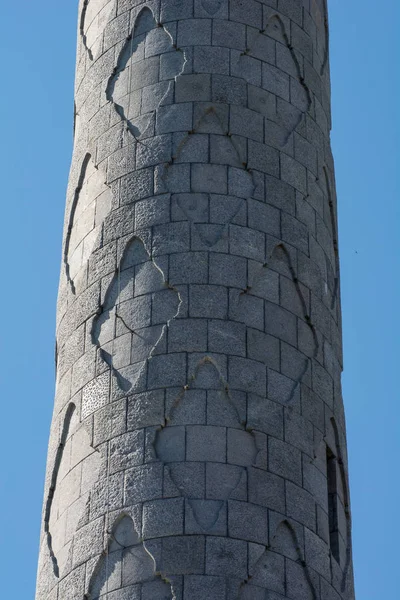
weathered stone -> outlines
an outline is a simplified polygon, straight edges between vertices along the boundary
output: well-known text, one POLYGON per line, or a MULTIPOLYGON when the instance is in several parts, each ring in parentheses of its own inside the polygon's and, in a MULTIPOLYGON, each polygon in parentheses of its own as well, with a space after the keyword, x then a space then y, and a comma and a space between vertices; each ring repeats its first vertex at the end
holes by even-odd
POLYGON ((340 393, 341 351, 335 194, 329 136, 329 77, 326 3, 319 0, 121 0, 90 0, 80 3, 76 91, 76 137, 68 192, 57 326, 57 394, 49 448, 37 600, 101 600, 265 600, 353 600, 351 550, 343 408, 340 393))

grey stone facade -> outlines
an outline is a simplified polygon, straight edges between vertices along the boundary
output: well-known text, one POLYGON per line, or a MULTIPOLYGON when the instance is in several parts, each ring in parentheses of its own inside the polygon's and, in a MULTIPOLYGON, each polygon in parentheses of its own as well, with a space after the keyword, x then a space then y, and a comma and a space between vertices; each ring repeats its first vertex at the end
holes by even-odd
POLYGON ((354 600, 345 427, 341 389, 342 360, 335 186, 330 141, 330 94, 326 0, 81 0, 75 96, 75 141, 67 200, 57 323, 57 386, 49 449, 37 591, 38 600, 354 600))

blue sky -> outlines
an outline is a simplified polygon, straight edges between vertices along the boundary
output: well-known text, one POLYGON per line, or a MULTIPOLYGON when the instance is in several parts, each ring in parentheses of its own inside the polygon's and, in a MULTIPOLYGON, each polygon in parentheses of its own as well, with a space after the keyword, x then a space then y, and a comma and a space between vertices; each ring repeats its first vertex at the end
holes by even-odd
MULTIPOLYGON (((378 14, 376 0, 330 0, 331 60, 333 96, 333 141, 338 189, 345 365, 343 382, 348 426, 357 600, 373 600, 398 597, 398 556, 400 487, 399 478, 400 440, 400 411, 398 377, 400 349, 400 295, 399 272, 400 197, 399 182, 400 95, 398 25, 400 21, 400 2, 388 0, 378 14)), ((1 129, 2 202, 0 245, 3 317, 1 327, 0 360, 1 394, 0 558, 3 597, 26 600, 34 596, 44 472, 54 387, 54 333, 56 298, 61 255, 61 240, 65 193, 71 152, 76 14, 76 0, 22 0, 2 4, 0 46, 2 60, 1 129)))

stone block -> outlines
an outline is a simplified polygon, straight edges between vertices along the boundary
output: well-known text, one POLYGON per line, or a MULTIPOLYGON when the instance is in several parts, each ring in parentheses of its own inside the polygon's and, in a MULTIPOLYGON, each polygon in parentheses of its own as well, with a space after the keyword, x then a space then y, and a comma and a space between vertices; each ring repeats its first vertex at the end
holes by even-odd
POLYGON ((210 253, 210 283, 220 285, 224 285, 230 287, 236 287, 243 290, 246 286, 247 277, 246 275, 247 267, 247 261, 242 257, 223 254, 210 253))
POLYGON ((299 162, 291 157, 285 154, 281 154, 281 175, 283 180, 305 195, 307 194, 307 179, 306 170, 304 166, 299 162))
POLYGON ((192 0, 172 0, 167 3, 163 4, 160 17, 161 22, 175 21, 181 19, 190 19, 193 15, 193 4, 192 0))
POLYGON ((237 149, 233 143, 230 137, 222 135, 210 135, 210 162, 217 164, 230 165, 234 167, 241 168, 241 164, 239 154, 237 149))
POLYGON ((309 252, 308 229, 306 225, 302 223, 297 219, 286 213, 282 213, 282 239, 298 249, 308 256, 309 252))
POLYGON ((162 134, 146 140, 146 143, 138 144, 136 158, 137 168, 140 169, 159 164, 169 162, 171 155, 171 138, 169 134, 162 134))
POLYGON ((249 470, 249 502, 283 513, 285 512, 284 483, 284 479, 271 473, 268 473, 263 470, 252 467, 249 470))
POLYGON ((297 344, 297 332, 296 330, 297 320, 295 315, 277 305, 270 302, 265 302, 265 332, 274 336, 294 346, 297 344))
POLYGON ((185 390, 184 393, 179 389, 169 389, 166 393, 166 412, 168 420, 174 425, 206 424, 206 390, 193 389, 185 390))
POLYGON ((191 103, 181 103, 173 105, 160 106, 157 111, 156 130, 157 134, 164 134, 179 131, 190 131, 192 128, 192 117, 193 109, 191 103))
POLYGON ((149 360, 148 369, 148 384, 151 389, 170 387, 176 387, 185 384, 186 378, 186 356, 182 353, 177 353, 177 354, 154 356, 149 360))
MULTIPOLYGON (((261 118, 263 116, 268 118, 274 120, 276 116, 276 96, 272 93, 263 89, 260 86, 248 85, 248 105, 251 110, 260 114, 261 118)), ((263 141, 258 139, 259 132, 258 131, 256 141, 263 141)))
POLYGON ((267 175, 265 179, 266 193, 266 202, 293 215, 295 214, 295 191, 293 187, 277 178, 267 175))
POLYGON ((168 333, 168 348, 169 352, 199 352, 207 350, 207 322, 197 319, 181 319, 170 322, 168 333))
POLYGON ((227 463, 245 467, 252 465, 255 461, 257 453, 254 436, 246 430, 227 428, 227 463))
POLYGON ((262 4, 254 0, 232 0, 230 6, 230 19, 233 21, 237 21, 256 28, 260 30, 262 29, 262 4))
POLYGON ((313 532, 306 528, 305 531, 305 559, 308 565, 328 581, 330 580, 330 567, 329 548, 325 541, 313 532))
POLYGON ((204 536, 175 536, 162 539, 162 559, 161 572, 166 574, 171 573, 178 575, 192 574, 191 575, 204 573, 205 563, 205 540, 204 536))
POLYGON ((185 579, 185 587, 184 600, 196 600, 204 597, 208 600, 220 600, 226 596, 226 582, 224 576, 198 575, 188 575, 185 579))
POLYGON ((207 463, 206 468, 206 495, 207 499, 224 500, 229 498, 247 501, 247 485, 246 472, 242 467, 221 463, 207 463))
POLYGON ((281 341, 281 373, 295 381, 299 384, 304 383, 310 386, 311 382, 311 363, 310 359, 291 346, 281 341))
POLYGON ((157 458, 165 463, 180 462, 184 461, 186 452, 185 427, 181 426, 175 426, 168 425, 156 434, 155 449, 157 458))
POLYGON ((196 46, 194 50, 194 73, 215 73, 225 75, 229 75, 229 60, 230 62, 229 51, 227 48, 202 46, 196 46))
POLYGON ((241 78, 215 74, 212 77, 212 100, 213 102, 230 104, 244 106, 246 105, 246 82, 241 78))
POLYGON ((275 370, 279 370, 280 366, 280 347, 278 339, 255 329, 247 329, 247 356, 252 359, 264 362, 266 366, 275 370))
POLYGON ((125 491, 124 489, 125 504, 129 506, 138 502, 142 502, 157 499, 162 497, 162 474, 163 466, 160 462, 156 464, 146 465, 132 468, 125 471, 125 491))
POLYGON ((189 228, 188 223, 182 222, 177 223, 171 223, 155 226, 153 230, 153 254, 154 256, 179 252, 185 252, 189 250, 189 228))
POLYGON ((262 65, 261 61, 236 50, 231 50, 231 71, 232 75, 239 78, 243 78, 246 82, 255 86, 261 86, 262 69, 262 65))
POLYGON ((243 541, 220 537, 213 537, 209 536, 206 541, 206 573, 212 575, 236 576, 245 579, 247 576, 247 542, 243 541))
POLYGON ((331 407, 333 406, 333 382, 331 377, 327 371, 316 362, 313 366, 312 383, 312 387, 315 393, 327 404, 331 407))
POLYGON ((265 254, 265 236, 262 232, 246 227, 242 227, 234 225, 230 225, 230 238, 231 252, 247 258, 257 260, 261 262, 264 260, 265 254))
POLYGON ((317 174, 317 151, 314 145, 309 142, 300 135, 296 133, 294 135, 294 139, 295 159, 304 166, 315 175, 317 174))
POLYGON ((246 46, 246 26, 242 23, 219 19, 215 19, 213 23, 212 42, 214 46, 221 46, 229 48, 233 48, 244 51, 246 46))
POLYGON ((111 474, 135 466, 142 464, 144 459, 143 451, 144 449, 144 430, 137 430, 135 431, 129 432, 117 437, 113 438, 110 443, 109 456, 109 470, 111 474))
POLYGON ((309 529, 315 532, 316 526, 316 504, 314 499, 309 492, 298 486, 290 482, 286 482, 286 503, 288 516, 294 519, 309 529))
POLYGON ((270 471, 286 479, 288 479, 299 485, 302 485, 302 469, 301 452, 297 449, 281 440, 271 437, 270 436, 268 445, 269 465, 270 471))
POLYGON ((195 46, 200 45, 211 46, 211 19, 187 19, 185 20, 180 20, 178 24, 178 46, 195 46))
POLYGON ((287 591, 288 595, 294 597, 299 600, 313 600, 319 597, 317 590, 318 590, 318 578, 317 574, 309 569, 306 570, 302 565, 296 562, 289 560, 287 563, 286 576, 287 574, 287 591))
POLYGON ((193 192, 220 194, 227 194, 227 167, 224 165, 212 164, 206 163, 208 164, 193 164, 191 170, 191 188, 193 192))
MULTIPOLYGON (((287 101, 290 101, 290 80, 289 75, 274 66, 264 62, 262 64, 262 88, 267 91, 287 101)), ((272 119, 275 116, 271 114, 272 119)))
POLYGON ((148 539, 168 536, 183 535, 184 507, 184 498, 173 498, 171 499, 165 499, 148 502, 143 505, 143 535, 144 539, 148 539))
POLYGON ((236 290, 229 290, 229 318, 234 321, 246 324, 248 326, 256 328, 262 331, 264 330, 264 302, 262 298, 255 297, 249 293, 245 294, 241 293, 236 290))
POLYGON ((120 190, 119 197, 121 205, 127 204, 151 196, 153 193, 153 170, 149 168, 147 169, 141 169, 122 178, 120 182, 120 190))
POLYGON ((104 518, 102 517, 94 521, 93 521, 79 530, 74 537, 73 558, 72 557, 73 568, 85 562, 92 557, 99 555, 101 553, 103 546, 104 522, 104 518))
POLYGON ((187 460, 192 461, 226 462, 226 431, 224 427, 208 426, 188 426, 186 429, 187 451, 186 456, 187 460))
POLYGON ((301 26, 302 24, 302 7, 300 3, 295 0, 278 0, 278 10, 301 26))
POLYGON ((300 284, 296 286, 292 279, 288 279, 287 277, 281 276, 280 279, 281 301, 281 306, 304 320, 305 316, 309 315, 309 294, 307 288, 306 288, 300 284))
POLYGON ((135 206, 135 229, 138 230, 160 224, 168 223, 170 219, 170 196, 166 194, 164 195, 160 195, 153 198, 149 198, 143 201, 137 202, 135 206))
POLYGON ((221 286, 201 285, 191 285, 189 294, 190 310, 190 316, 198 318, 216 318, 225 319, 227 314, 227 305, 228 301, 227 292, 225 288, 221 286))
POLYGON ((245 502, 241 502, 230 500, 228 504, 228 509, 229 519, 228 523, 230 536, 236 538, 268 546, 268 509, 245 502))
POLYGON ((274 236, 279 239, 281 235, 280 220, 280 211, 277 209, 267 204, 249 198, 248 205, 248 224, 250 228, 254 228, 263 232, 274 236))
POLYGON ((186 74, 180 76, 176 82, 175 87, 176 102, 207 101, 211 100, 211 74, 186 74))
POLYGON ((190 133, 183 133, 175 134, 173 140, 173 151, 175 164, 184 163, 207 163, 209 160, 209 139, 207 135, 196 133, 194 134, 190 133))
POLYGON ((208 254, 204 252, 190 252, 186 253, 181 253, 170 255, 169 279, 173 285, 178 284, 206 284, 208 279, 208 254))
POLYGON ((277 593, 280 600, 285 592, 285 562, 284 557, 268 549, 260 558, 254 567, 255 571, 251 580, 251 585, 258 586, 268 590, 268 594, 271 598, 275 598, 270 592, 270 590, 277 593))
POLYGON ((249 428, 283 439, 283 409, 281 405, 275 402, 268 400, 261 396, 258 396, 251 394, 248 399, 248 407, 247 424, 249 428))
POLYGON ((206 499, 190 499, 186 501, 185 524, 185 533, 189 535, 206 533, 210 535, 221 535, 225 536, 227 532, 227 511, 226 502, 206 499))
POLYGON ((208 347, 211 352, 231 354, 231 355, 244 356, 246 355, 246 328, 244 324, 220 320, 210 320, 208 324, 208 347))
POLYGON ((249 139, 248 146, 248 167, 265 173, 277 177, 279 176, 279 156, 278 151, 271 147, 249 139))
POLYGON ((279 303, 279 275, 275 271, 271 270, 269 263, 260 264, 260 262, 252 261, 248 261, 248 272, 249 292, 251 296, 255 296, 271 302, 279 303))
POLYGON ((236 389, 265 396, 266 388, 266 370, 265 365, 257 361, 238 357, 230 357, 229 362, 229 382, 232 387, 236 389))

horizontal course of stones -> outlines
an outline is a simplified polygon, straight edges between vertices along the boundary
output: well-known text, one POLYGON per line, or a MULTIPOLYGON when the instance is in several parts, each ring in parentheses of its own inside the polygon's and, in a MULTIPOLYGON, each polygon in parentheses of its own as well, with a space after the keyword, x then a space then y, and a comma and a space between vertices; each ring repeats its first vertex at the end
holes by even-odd
POLYGON ((37 599, 175 600, 353 599, 345 427, 341 390, 341 331, 334 170, 329 141, 330 117, 327 10, 325 0, 109 0, 83 0, 80 6, 75 102, 75 141, 67 200, 57 322, 57 388, 50 440, 37 599))

